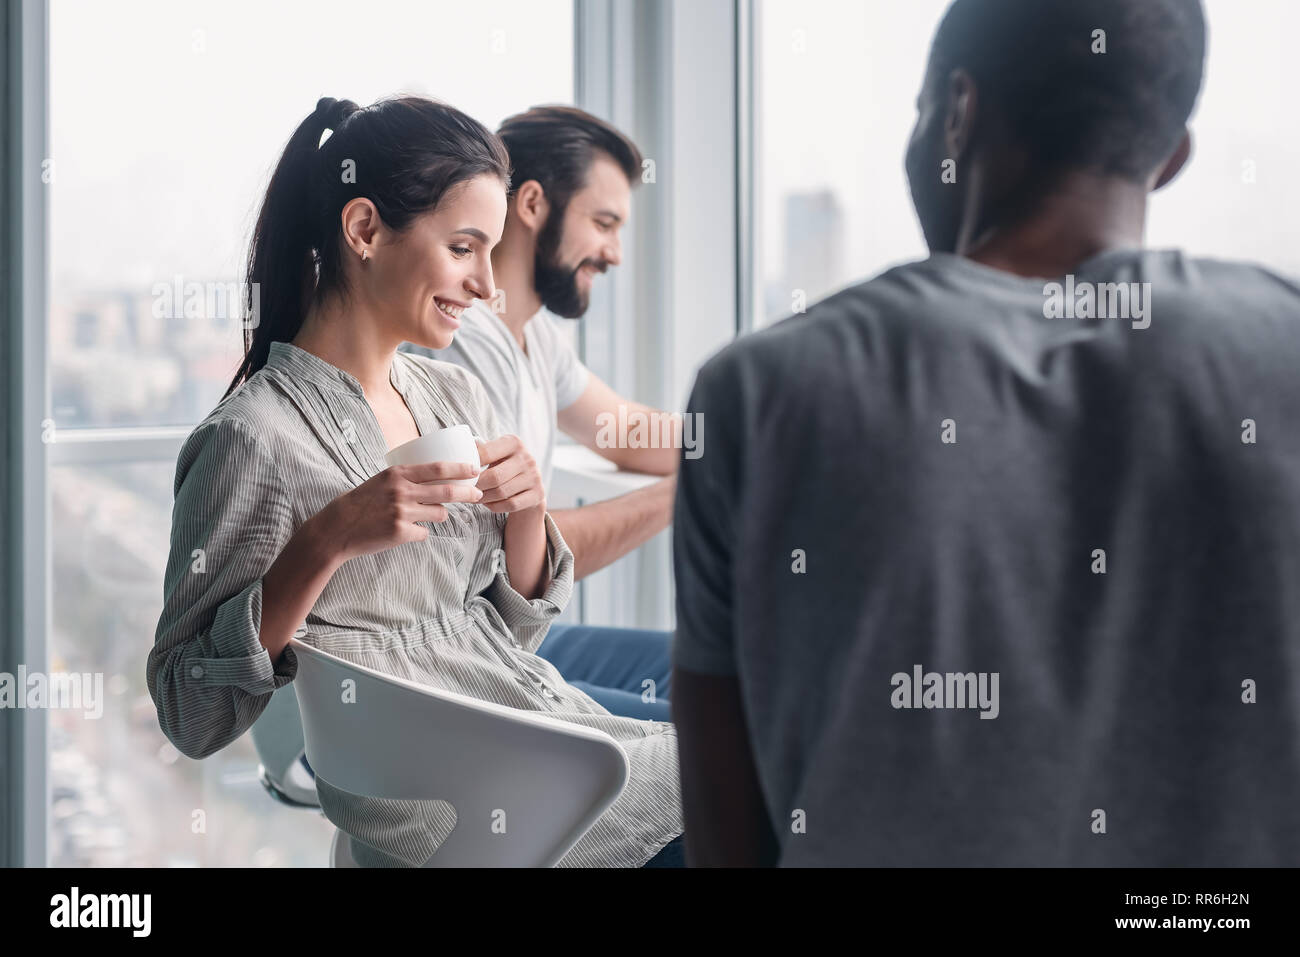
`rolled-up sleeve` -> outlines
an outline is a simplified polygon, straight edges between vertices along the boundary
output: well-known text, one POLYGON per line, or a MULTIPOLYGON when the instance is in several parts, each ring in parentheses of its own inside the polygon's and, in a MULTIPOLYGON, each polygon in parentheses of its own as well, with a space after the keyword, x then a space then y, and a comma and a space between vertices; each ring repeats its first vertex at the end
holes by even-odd
MULTIPOLYGON (((535 599, 528 599, 514 589, 509 580, 504 548, 496 546, 492 553, 492 581, 481 594, 497 611, 520 647, 530 652, 539 647, 552 621, 562 613, 571 598, 574 582, 574 557, 551 516, 548 512, 544 517, 547 541, 546 560, 546 575, 549 583, 543 595, 535 599)), ((465 372, 463 381, 470 398, 472 419, 480 436, 486 439, 495 439, 504 434, 501 421, 483 385, 476 376, 465 372)), ((505 518, 501 516, 503 532, 505 518)))
POLYGON ((549 584, 542 596, 535 599, 527 599, 510 585, 504 549, 498 548, 494 555, 494 579, 483 594, 497 610, 520 646, 526 651, 533 652, 541 643, 552 621, 562 613, 570 599, 573 587, 574 558, 551 515, 547 513, 544 517, 547 539, 547 573, 549 584))
POLYGON ((164 583, 164 605, 146 667, 146 679, 163 732, 182 753, 195 759, 211 755, 239 737, 261 715, 274 691, 293 679, 298 665, 293 650, 286 648, 275 664, 260 640, 263 578, 292 535, 295 516, 276 461, 249 427, 233 419, 205 422, 189 436, 178 460, 169 558, 164 583))

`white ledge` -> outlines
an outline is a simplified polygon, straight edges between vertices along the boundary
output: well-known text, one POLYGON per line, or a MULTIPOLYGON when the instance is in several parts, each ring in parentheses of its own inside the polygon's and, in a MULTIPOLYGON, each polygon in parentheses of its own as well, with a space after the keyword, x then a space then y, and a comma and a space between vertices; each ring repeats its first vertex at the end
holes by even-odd
POLYGON ((590 449, 577 444, 558 444, 553 453, 551 486, 550 493, 558 500, 572 497, 589 503, 615 497, 651 485, 664 476, 621 470, 611 462, 590 449))

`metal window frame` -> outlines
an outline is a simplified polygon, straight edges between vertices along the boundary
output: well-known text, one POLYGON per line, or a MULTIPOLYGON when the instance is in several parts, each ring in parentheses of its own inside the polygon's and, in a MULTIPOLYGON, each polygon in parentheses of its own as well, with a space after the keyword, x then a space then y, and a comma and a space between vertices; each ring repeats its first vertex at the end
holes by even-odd
POLYGON ((761 279, 758 257, 758 240, 761 233, 761 213, 758 203, 761 170, 756 149, 760 135, 760 86, 759 53, 756 40, 761 30, 761 7, 757 0, 735 0, 736 6, 736 237, 736 264, 737 336, 754 331, 759 323, 758 309, 762 308, 761 279))
MULTIPOLYGON (((16 281, 17 219, 12 211, 18 182, 12 172, 19 167, 11 117, 15 115, 16 89, 15 28, 20 20, 8 4, 0 18, 0 42, 3 46, 4 75, 0 79, 0 150, 0 168, 4 173, 0 196, 0 286, 3 295, 3 322, 0 326, 0 357, 4 358, 6 387, 0 394, 0 441, 4 452, 0 474, 0 545, 4 550, 0 563, 0 608, 5 609, 5 620, 0 629, 0 672, 13 673, 18 655, 12 637, 20 633, 13 598, 17 590, 14 555, 19 554, 19 538, 13 522, 19 511, 15 506, 15 465, 19 451, 12 427, 14 420, 13 362, 8 358, 15 355, 19 312, 16 281)), ((21 862, 14 843, 21 830, 16 778, 10 768, 17 762, 19 738, 18 725, 8 714, 0 712, 0 867, 14 867, 21 862)))
MULTIPOLYGON (((664 24, 669 3, 656 4, 652 0, 574 0, 575 104, 619 127, 637 143, 645 157, 655 161, 657 179, 668 130, 663 115, 654 107, 664 101, 658 90, 663 73, 664 24)), ((661 205, 646 200, 646 192, 655 187, 641 184, 633 194, 633 217, 623 236, 623 264, 606 274, 593 292, 591 306, 579 325, 580 355, 587 366, 620 394, 659 404, 667 354, 663 342, 647 335, 633 317, 655 313, 651 289, 662 272, 662 247, 667 228, 661 205)), ((644 547, 582 581, 576 589, 577 618, 580 622, 628 626, 658 622, 640 615, 637 597, 667 573, 661 556, 648 556, 644 547)))
MULTIPOLYGON (((5 6, 5 33, 4 186, 6 358, 5 566, 6 626, 0 644, 1 669, 12 674, 21 663, 31 671, 47 671, 46 637, 49 618, 50 532, 45 446, 41 438, 49 415, 45 328, 48 249, 48 192, 42 179, 44 161, 49 155, 47 116, 48 88, 48 16, 45 0, 20 0, 5 6)), ((44 710, 22 708, 6 714, 3 845, 0 857, 8 866, 46 866, 49 795, 48 762, 48 715, 44 710)))
POLYGON ((176 461, 185 440, 192 431, 194 426, 80 429, 59 430, 47 448, 49 466, 92 465, 119 463, 176 461))
MULTIPOLYGON (((621 395, 665 409, 684 410, 695 371, 710 354, 729 343, 743 327, 750 273, 746 262, 753 235, 742 209, 753 187, 747 175, 749 126, 747 114, 750 0, 575 0, 575 103, 625 130, 655 164, 655 182, 637 187, 621 266, 604 277, 608 294, 594 300, 582 327, 583 360, 621 395)), ((583 621, 625 626, 668 629, 673 625, 673 596, 670 535, 662 535, 581 584, 583 621)))

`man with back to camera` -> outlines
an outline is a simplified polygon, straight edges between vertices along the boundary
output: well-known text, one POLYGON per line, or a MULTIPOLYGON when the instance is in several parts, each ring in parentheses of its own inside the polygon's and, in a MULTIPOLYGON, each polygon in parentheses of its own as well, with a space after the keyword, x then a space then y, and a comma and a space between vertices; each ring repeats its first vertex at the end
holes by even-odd
POLYGON ((935 35, 905 166, 931 258, 896 268, 724 349, 700 370, 688 410, 709 415, 707 454, 681 463, 674 540, 678 603, 672 711, 678 727, 688 859, 694 865, 1272 866, 1300 864, 1300 651, 1293 634, 1300 612, 1300 286, 1263 268, 1142 249, 1147 194, 1175 178, 1191 152, 1186 125, 1202 81, 1206 29, 1199 0, 955 0, 935 35))
MULTIPOLYGON (((621 262, 621 230, 629 219, 631 189, 640 181, 643 159, 634 142, 610 124, 573 106, 539 106, 507 119, 498 130, 512 159, 512 185, 503 237, 491 253, 496 296, 469 304, 451 347, 436 352, 406 343, 403 349, 464 366, 482 379, 504 429, 518 435, 538 462, 549 490, 557 428, 624 469, 666 476, 650 486, 606 501, 550 512, 575 557, 575 581, 610 564, 666 528, 672 519, 681 419, 624 398, 585 367, 560 332, 557 317, 578 319, 587 311, 594 277, 621 262), (610 438, 609 423, 646 424, 640 434, 610 438)), ((537 653, 551 661, 567 679, 617 714, 669 721, 670 665, 668 632, 553 624, 537 653)))

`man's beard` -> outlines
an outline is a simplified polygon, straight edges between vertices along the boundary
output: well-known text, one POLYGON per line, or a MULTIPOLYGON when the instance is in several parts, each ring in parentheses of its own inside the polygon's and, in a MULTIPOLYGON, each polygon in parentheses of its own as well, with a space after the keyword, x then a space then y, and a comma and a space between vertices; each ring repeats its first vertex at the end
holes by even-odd
POLYGON ((589 307, 589 291, 580 289, 577 279, 578 271, 588 264, 603 273, 608 266, 604 261, 590 259, 584 260, 571 270, 564 266, 558 259, 562 238, 563 208, 551 211, 537 241, 534 268, 534 286, 544 307, 557 316, 573 319, 583 316, 589 307))

